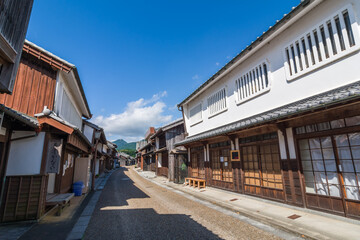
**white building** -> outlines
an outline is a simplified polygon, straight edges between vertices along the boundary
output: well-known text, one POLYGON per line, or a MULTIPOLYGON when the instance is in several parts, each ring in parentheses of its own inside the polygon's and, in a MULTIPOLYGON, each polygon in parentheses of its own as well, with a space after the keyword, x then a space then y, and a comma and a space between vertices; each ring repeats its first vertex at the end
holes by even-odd
POLYGON ((360 110, 359 106, 360 76, 359 66, 360 58, 360 2, 355 0, 332 1, 328 0, 308 0, 302 2, 227 64, 179 104, 184 114, 187 138, 179 144, 188 147, 190 174, 207 180, 208 185, 229 189, 233 191, 260 196, 296 205, 328 211, 352 217, 359 217, 360 194, 359 190, 360 172, 360 127, 360 110), (230 161, 239 154, 239 161, 230 161))

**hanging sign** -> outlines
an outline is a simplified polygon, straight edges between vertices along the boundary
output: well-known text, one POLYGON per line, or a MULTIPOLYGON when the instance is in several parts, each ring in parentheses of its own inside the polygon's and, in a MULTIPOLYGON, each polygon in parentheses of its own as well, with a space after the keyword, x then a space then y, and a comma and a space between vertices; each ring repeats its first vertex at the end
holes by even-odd
POLYGON ((238 150, 232 150, 231 152, 230 150, 231 160, 232 161, 240 161, 240 151, 238 150))

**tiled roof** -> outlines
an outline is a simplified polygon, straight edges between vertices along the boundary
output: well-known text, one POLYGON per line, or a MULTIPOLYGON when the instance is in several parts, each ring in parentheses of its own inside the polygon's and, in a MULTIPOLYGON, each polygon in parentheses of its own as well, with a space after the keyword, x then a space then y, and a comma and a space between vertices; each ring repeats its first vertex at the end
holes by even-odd
POLYGON ((240 130, 246 128, 287 117, 305 112, 310 110, 314 110, 345 101, 346 101, 360 97, 360 81, 338 88, 329 91, 304 99, 270 110, 263 113, 252 116, 221 127, 210 130, 188 138, 175 144, 175 146, 179 146, 193 142, 202 140, 208 138, 217 136, 229 133, 240 130))
POLYGON ((28 115, 15 110, 7 107, 2 104, 0 104, 0 111, 2 111, 7 115, 14 118, 14 119, 18 120, 27 125, 33 128, 38 128, 39 126, 37 119, 28 115))

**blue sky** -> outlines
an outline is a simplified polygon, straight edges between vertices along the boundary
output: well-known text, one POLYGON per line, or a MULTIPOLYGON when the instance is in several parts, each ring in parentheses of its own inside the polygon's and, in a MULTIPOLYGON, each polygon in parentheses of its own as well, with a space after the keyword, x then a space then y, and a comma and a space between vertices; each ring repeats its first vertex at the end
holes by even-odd
POLYGON ((182 117, 175 106, 179 103, 254 40, 292 8, 298 4, 300 0, 217 1, 213 0, 201 1, 155 1, 126 1, 106 0, 102 1, 84 0, 35 0, 27 34, 27 39, 77 66, 93 116, 92 121, 105 128, 108 140, 122 138, 128 141, 140 140, 149 126, 157 127, 182 117))

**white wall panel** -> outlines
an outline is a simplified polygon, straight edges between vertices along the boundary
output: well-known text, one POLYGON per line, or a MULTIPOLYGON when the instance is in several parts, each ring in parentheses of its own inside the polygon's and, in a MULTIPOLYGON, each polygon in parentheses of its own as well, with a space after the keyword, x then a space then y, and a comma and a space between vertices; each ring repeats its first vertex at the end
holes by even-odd
POLYGON ((6 174, 7 176, 20 175, 31 175, 40 174, 40 171, 42 158, 45 135, 42 131, 38 136, 14 141, 11 144, 9 155, 8 164, 6 174))

